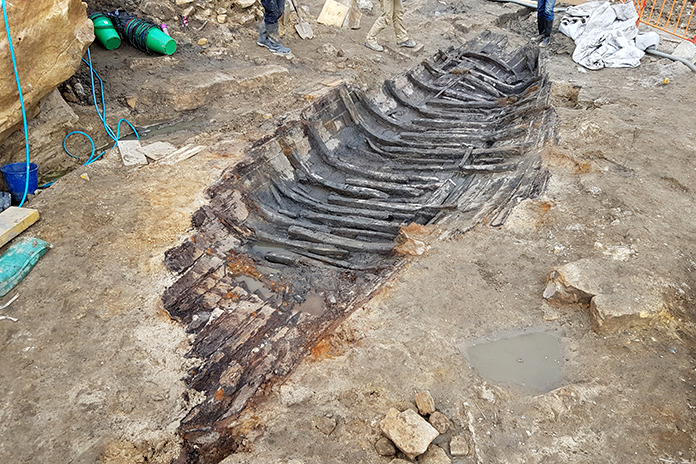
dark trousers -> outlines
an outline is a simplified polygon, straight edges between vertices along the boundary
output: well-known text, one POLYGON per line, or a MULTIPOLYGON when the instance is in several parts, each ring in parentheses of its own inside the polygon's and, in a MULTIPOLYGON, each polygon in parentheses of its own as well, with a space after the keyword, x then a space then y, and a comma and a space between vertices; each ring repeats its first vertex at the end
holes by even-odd
POLYGON ((261 0, 262 5, 265 11, 264 18, 264 22, 267 24, 277 24, 279 18, 283 15, 285 6, 285 0, 261 0))

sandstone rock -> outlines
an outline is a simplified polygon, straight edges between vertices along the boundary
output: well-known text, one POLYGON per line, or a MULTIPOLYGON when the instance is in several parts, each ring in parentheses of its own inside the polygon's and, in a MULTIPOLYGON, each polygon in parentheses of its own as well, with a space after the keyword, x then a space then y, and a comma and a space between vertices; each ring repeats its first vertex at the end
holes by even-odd
POLYGON ((445 450, 436 445, 432 444, 428 447, 426 452, 419 459, 419 463, 424 464, 450 464, 451 460, 447 454, 445 450))
MULTIPOLYGON (((31 4, 24 2, 7 2, 7 11, 25 104, 29 113, 35 109, 41 100, 75 72, 87 47, 94 39, 93 26, 86 14, 86 5, 79 0, 32 0, 31 4)), ((10 56, 8 43, 4 36, 4 26, 0 44, 0 75, 4 76, 0 83, 0 140, 5 138, 18 127, 22 119, 19 99, 10 56)))
POLYGON ((162 21, 171 21, 177 19, 177 14, 174 8, 167 3, 159 0, 148 0, 141 3, 140 8, 144 16, 158 23, 162 21))
POLYGON ((285 81, 289 73, 287 68, 276 65, 267 65, 236 70, 229 72, 192 72, 175 81, 168 83, 168 87, 163 88, 160 82, 156 82, 156 80, 143 82, 140 87, 133 88, 133 93, 138 96, 138 105, 155 105, 168 107, 174 111, 185 111, 197 108, 225 96, 258 91, 270 85, 276 85, 285 81))
POLYGON ((646 326, 665 312, 665 306, 660 289, 651 279, 650 270, 624 262, 612 260, 586 258, 555 269, 549 274, 549 281, 543 295, 547 299, 556 303, 578 303, 589 306, 594 331, 607 332, 646 326))
POLYGON ((392 459, 394 460, 390 461, 390 464, 413 464, 409 461, 408 461, 401 459, 392 459))
POLYGON ((611 332, 645 326, 666 310, 662 296, 654 291, 645 293, 637 295, 632 292, 625 293, 601 294, 592 298, 590 305, 590 314, 593 320, 593 329, 598 332, 611 332))
POLYGON ((207 45, 209 42, 207 38, 202 38, 197 41, 197 45, 202 46, 207 45))
MULTIPOLYGON (((38 164, 41 172, 47 172, 59 168, 67 156, 63 151, 61 143, 65 134, 78 122, 78 117, 56 89, 43 99, 39 106, 38 116, 29 122, 28 126, 30 150, 32 161, 38 164)), ((17 131, 0 145, 0 154, 9 155, 14 160, 25 155, 23 131, 17 131)), ((77 151, 76 156, 87 155, 90 153, 81 153, 77 151)), ((69 149, 75 150, 74 145, 68 144, 69 149)))
POLYGON ((450 428, 451 424, 450 420, 442 413, 438 411, 433 412, 429 418, 429 422, 440 434, 444 434, 450 428))
POLYGON ((429 391, 424 391, 422 392, 417 392, 415 395, 416 404, 421 415, 426 415, 431 414, 436 411, 434 401, 429 391))
POLYGON ((469 444, 467 438, 463 436, 453 436, 450 441, 450 454, 453 456, 465 456, 469 454, 469 444))
POLYGON ((415 412, 410 409, 400 413, 393 407, 379 425, 384 434, 405 454, 411 459, 425 452, 430 444, 439 434, 431 425, 415 412))
POLYGON ((375 444, 375 449, 379 455, 384 456, 393 456, 396 452, 395 446, 389 439, 385 437, 380 437, 375 444))

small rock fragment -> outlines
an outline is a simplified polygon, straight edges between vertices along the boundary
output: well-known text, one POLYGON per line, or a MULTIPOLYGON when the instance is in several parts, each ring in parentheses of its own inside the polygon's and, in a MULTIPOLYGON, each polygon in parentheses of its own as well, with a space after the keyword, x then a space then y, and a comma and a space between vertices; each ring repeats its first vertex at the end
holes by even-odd
POLYGON ((390 461, 390 464, 413 464, 410 462, 402 459, 398 459, 398 458, 396 459, 392 459, 394 460, 390 461))
POLYGON ((380 456, 391 456, 395 455, 396 451, 395 447, 389 439, 385 437, 380 437, 375 444, 375 448, 377 452, 380 456))
POLYGON ((207 45, 209 42, 207 38, 202 38, 197 41, 197 45, 202 46, 207 45))
POLYGON ((417 392, 415 395, 416 404, 421 415, 426 415, 434 413, 436 409, 435 408, 434 401, 429 391, 424 391, 422 392, 417 392))
POLYGON ((403 452, 411 459, 425 452, 430 444, 439 434, 428 422, 411 409, 407 410, 401 413, 397 409, 391 408, 384 419, 380 422, 380 427, 384 434, 403 452))
POLYGON ((436 445, 431 444, 421 458, 418 459, 421 464, 451 464, 451 460, 447 454, 445 450, 436 445))
POLYGON ((469 446, 467 438, 463 436, 455 436, 451 438, 450 445, 450 454, 453 456, 465 456, 469 454, 469 446))
POLYGON ((442 413, 438 411, 433 412, 429 418, 429 422, 440 434, 444 434, 450 428, 451 424, 450 420, 442 413))
POLYGON ((322 416, 315 416, 314 421, 314 425, 317 429, 323 433, 328 436, 335 430, 337 423, 335 418, 324 415, 322 416))

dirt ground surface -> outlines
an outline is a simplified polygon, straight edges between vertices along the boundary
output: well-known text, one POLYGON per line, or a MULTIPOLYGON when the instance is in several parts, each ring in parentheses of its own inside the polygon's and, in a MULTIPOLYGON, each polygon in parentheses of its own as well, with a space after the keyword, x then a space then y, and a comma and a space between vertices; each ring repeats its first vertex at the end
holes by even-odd
MULTIPOLYGON (((453 463, 696 463, 696 308, 696 230, 693 224, 696 183, 692 114, 696 82, 687 67, 662 59, 644 58, 639 68, 583 72, 570 59, 574 44, 557 33, 544 57, 552 81, 553 103, 559 116, 558 141, 544 149, 544 163, 551 173, 550 185, 540 198, 521 202, 503 228, 480 227, 446 240, 434 241, 428 251, 386 285, 379 295, 356 312, 284 381, 259 398, 237 423, 247 433, 237 453, 225 459, 225 464, 389 463, 392 457, 378 454, 379 422, 390 408, 411 408, 415 391, 430 390, 438 409, 452 421, 449 430, 434 441, 448 451, 450 436, 465 436, 470 454, 451 458, 453 463), (585 257, 598 269, 619 266, 609 282, 629 299, 640 300, 649 289, 658 289, 664 311, 650 323, 598 334, 587 309, 579 305, 552 305, 542 297, 550 270, 585 257), (467 348, 484 341, 535 331, 556 335, 563 349, 561 386, 546 393, 486 379, 472 367, 467 348)), ((25 235, 38 236, 54 245, 26 279, 0 303, 19 293, 19 298, 1 313, 19 320, 0 320, 0 402, 0 462, 45 462, 88 463, 172 462, 181 453, 177 425, 198 398, 180 380, 194 360, 185 358, 190 343, 185 331, 162 310, 161 294, 174 279, 163 266, 163 253, 186 238, 193 212, 207 201, 204 188, 243 156, 244 146, 271 133, 339 79, 370 88, 448 45, 458 45, 485 29, 506 32, 512 45, 524 45, 535 35, 535 13, 525 7, 481 1, 407 0, 406 27, 425 48, 417 53, 395 49, 391 30, 381 36, 388 50, 380 55, 363 47, 364 36, 376 16, 364 15, 360 31, 313 25, 317 37, 309 41, 286 35, 294 59, 277 58, 255 44, 255 29, 206 28, 175 34, 181 48, 172 58, 150 57, 128 47, 109 53, 92 46, 95 66, 105 79, 110 118, 126 116, 139 127, 166 120, 148 139, 206 145, 206 151, 172 166, 123 167, 114 153, 87 167, 78 167, 29 203, 42 217, 25 235)), ((678 43, 664 35, 660 49, 669 52, 678 43)), ((72 105, 86 125, 89 106, 72 105)), ((319 15, 320 1, 307 2, 313 17, 319 15)))

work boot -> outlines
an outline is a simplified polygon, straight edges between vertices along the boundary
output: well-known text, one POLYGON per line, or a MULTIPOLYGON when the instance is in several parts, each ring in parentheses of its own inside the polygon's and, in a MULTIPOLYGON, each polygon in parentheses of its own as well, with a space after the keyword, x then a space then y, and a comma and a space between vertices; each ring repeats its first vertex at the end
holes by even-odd
POLYGON ((417 46, 417 42, 410 38, 406 40, 401 42, 397 42, 397 46, 402 47, 410 48, 414 48, 417 46))
POLYGON ((278 27, 277 23, 274 25, 268 25, 264 22, 262 22, 259 33, 259 36, 257 40, 257 45, 265 47, 269 49, 273 53, 280 56, 286 56, 291 54, 291 50, 283 45, 278 41, 273 39, 269 33, 274 29, 277 34, 278 27))
POLYGON ((265 25, 266 31, 269 37, 274 41, 278 43, 280 43, 281 39, 279 33, 279 27, 278 23, 273 23, 275 24, 267 24, 265 25))
POLYGON ((544 37, 540 43, 539 46, 541 48, 547 48, 550 42, 550 37, 552 30, 553 24, 553 20, 545 20, 544 29, 544 37))
POLYGON ((385 48, 378 43, 374 43, 366 42, 364 45, 368 48, 374 51, 379 52, 383 52, 385 48))

